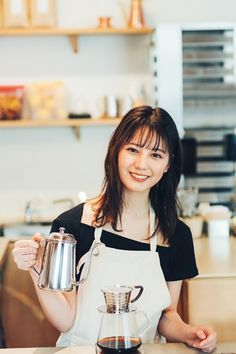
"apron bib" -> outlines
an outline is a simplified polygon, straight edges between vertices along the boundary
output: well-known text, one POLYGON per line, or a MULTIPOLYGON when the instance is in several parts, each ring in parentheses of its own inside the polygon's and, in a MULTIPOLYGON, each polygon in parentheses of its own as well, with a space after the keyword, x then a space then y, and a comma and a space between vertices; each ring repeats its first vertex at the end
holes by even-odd
MULTIPOLYGON (((114 249, 105 246, 100 240, 101 238, 102 228, 95 228, 95 239, 91 248, 93 250, 88 277, 85 282, 79 285, 77 296, 77 302, 76 317, 72 328, 68 331, 61 334, 57 342, 56 346, 72 346, 93 345, 96 343, 101 319, 97 308, 105 303, 101 288, 112 285, 125 285, 129 286, 142 285, 144 290, 141 296, 135 303, 138 309, 145 312, 151 321, 151 325, 141 338, 143 343, 154 343, 158 335, 157 330, 158 323, 163 310, 170 305, 170 296, 160 264, 159 255, 156 251, 157 237, 155 236, 150 239, 150 251, 134 251, 114 249)), ((155 215, 153 210, 150 210, 150 235, 153 235, 155 224, 155 215)), ((86 267, 86 264, 82 271, 81 277, 83 277, 83 272, 86 267)), ((145 328, 145 322, 142 327, 145 328)))

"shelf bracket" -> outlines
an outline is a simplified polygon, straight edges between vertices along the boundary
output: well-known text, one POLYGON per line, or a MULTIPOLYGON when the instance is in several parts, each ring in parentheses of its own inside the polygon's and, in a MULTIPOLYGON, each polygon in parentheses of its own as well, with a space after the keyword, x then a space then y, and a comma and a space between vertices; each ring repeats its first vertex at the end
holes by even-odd
POLYGON ((73 127, 74 132, 75 136, 77 139, 78 141, 80 138, 80 127, 73 127))
POLYGON ((72 47, 74 53, 78 53, 78 35, 74 34, 72 35, 68 35, 69 40, 72 47))

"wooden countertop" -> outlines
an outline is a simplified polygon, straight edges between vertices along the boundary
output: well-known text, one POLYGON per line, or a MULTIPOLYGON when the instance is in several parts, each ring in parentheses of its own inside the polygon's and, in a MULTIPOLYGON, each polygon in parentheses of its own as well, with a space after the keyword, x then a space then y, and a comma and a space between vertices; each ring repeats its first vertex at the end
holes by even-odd
POLYGON ((194 240, 194 245, 197 263, 198 268, 199 272, 199 277, 217 277, 224 276, 232 277, 236 276, 236 237, 232 237, 226 238, 215 238, 201 237, 194 240))
POLYGON ((4 262, 6 254, 7 247, 9 243, 9 239, 3 238, 5 237, 0 237, 0 270, 4 262))
MULTIPOLYGON (((1 353, 4 354, 52 354, 56 353, 61 354, 95 354, 95 347, 67 347, 64 348, 56 347, 53 348, 25 348, 5 349, 1 349, 1 353)), ((144 345, 144 354, 195 354, 199 353, 203 354, 203 352, 190 348, 183 344, 153 344, 151 345, 144 345)), ((227 353, 236 353, 236 342, 232 342, 228 343, 218 343, 216 350, 212 353, 216 354, 227 353)))

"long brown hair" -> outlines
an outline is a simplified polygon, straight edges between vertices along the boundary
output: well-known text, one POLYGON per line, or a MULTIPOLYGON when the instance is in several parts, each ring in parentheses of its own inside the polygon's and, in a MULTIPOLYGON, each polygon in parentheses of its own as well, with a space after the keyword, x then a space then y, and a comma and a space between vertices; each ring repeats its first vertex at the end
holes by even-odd
POLYGON ((149 146, 154 136, 156 140, 155 145, 152 149, 156 149, 159 145, 161 138, 169 156, 169 168, 158 183, 158 184, 152 187, 149 193, 150 202, 158 221, 155 232, 158 230, 162 233, 164 241, 170 242, 176 223, 178 216, 178 210, 179 206, 176 191, 180 178, 182 166, 182 153, 180 140, 176 126, 170 115, 163 108, 153 108, 149 106, 140 106, 130 110, 123 118, 111 137, 105 161, 105 177, 103 183, 102 191, 96 203, 94 226, 103 226, 107 223, 110 222, 114 230, 119 231, 117 226, 119 220, 121 223, 121 218, 124 202, 124 189, 119 175, 118 164, 118 155, 123 146, 130 142, 135 135, 139 132, 140 142, 140 146, 149 146))

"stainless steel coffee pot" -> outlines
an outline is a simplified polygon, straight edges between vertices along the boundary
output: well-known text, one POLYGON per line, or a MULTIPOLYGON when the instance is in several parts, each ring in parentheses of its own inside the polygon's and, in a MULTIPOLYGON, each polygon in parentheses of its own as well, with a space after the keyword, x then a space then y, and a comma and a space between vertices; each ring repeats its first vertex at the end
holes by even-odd
POLYGON ((46 290, 63 291, 63 292, 72 290, 74 286, 78 285, 82 281, 76 282, 76 244, 77 242, 72 234, 65 233, 65 228, 60 227, 59 232, 52 233, 45 239, 45 245, 42 262, 41 271, 39 272, 33 267, 30 268, 39 276, 38 281, 38 285, 40 289, 46 290))

